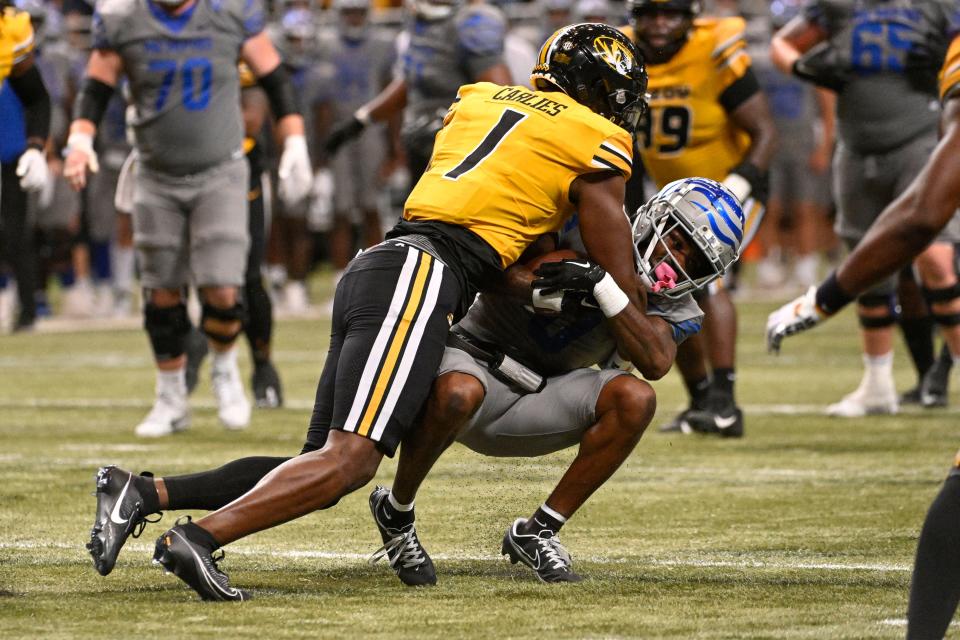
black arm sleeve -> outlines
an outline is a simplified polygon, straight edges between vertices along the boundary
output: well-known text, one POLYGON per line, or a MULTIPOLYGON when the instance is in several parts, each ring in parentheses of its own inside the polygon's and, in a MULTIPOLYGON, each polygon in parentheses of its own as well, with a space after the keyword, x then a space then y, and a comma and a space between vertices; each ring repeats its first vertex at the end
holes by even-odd
POLYGON ((31 66, 26 72, 16 77, 9 77, 10 86, 20 100, 24 108, 26 134, 28 138, 37 138, 45 141, 49 134, 51 118, 51 102, 41 76, 36 66, 31 66))
POLYGON ((85 77, 82 82, 74 104, 73 113, 73 119, 81 118, 89 120, 96 124, 100 122, 107 108, 108 103, 114 91, 113 87, 93 78, 85 77))
POLYGON ((282 62, 273 71, 262 77, 258 78, 258 82, 265 92, 269 100, 274 117, 278 120, 288 115, 301 113, 293 85, 282 62))
POLYGON ((727 113, 731 113, 748 99, 760 91, 761 88, 752 68, 748 68, 744 76, 732 83, 721 95, 719 100, 724 109, 727 113))

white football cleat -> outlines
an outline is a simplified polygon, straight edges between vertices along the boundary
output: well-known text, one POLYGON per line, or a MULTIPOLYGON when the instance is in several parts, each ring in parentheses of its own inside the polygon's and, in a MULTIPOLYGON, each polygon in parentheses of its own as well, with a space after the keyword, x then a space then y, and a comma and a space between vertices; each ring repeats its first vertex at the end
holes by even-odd
POLYGON ((868 415, 897 414, 899 409, 899 402, 892 376, 875 376, 865 373, 864 377, 857 389, 846 396, 838 402, 828 406, 826 411, 827 415, 846 418, 861 417, 868 415))
POLYGON ((214 394, 218 408, 218 417, 225 428, 232 430, 239 430, 244 429, 248 426, 251 415, 251 404, 245 395, 238 365, 235 357, 214 362, 211 368, 211 380, 214 394))
POLYGON ((292 280, 287 282, 284 288, 284 296, 285 308, 287 313, 294 316, 307 314, 310 310, 310 305, 306 286, 304 281, 296 280, 292 280))
POLYGON ((186 395, 168 391, 164 392, 160 391, 158 394, 153 407, 150 412, 142 422, 135 427, 135 434, 140 437, 163 437, 185 429, 189 426, 190 418, 186 395))

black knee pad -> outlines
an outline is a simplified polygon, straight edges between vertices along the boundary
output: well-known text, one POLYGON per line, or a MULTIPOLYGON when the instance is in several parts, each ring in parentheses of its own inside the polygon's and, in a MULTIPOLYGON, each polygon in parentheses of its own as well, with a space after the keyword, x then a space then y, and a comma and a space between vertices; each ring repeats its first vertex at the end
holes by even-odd
POLYGON ((960 281, 951 286, 942 288, 934 289, 923 287, 922 290, 924 297, 929 304, 948 302, 960 297, 960 281))
POLYGON ((205 302, 202 304, 201 325, 202 331, 211 339, 221 344, 229 344, 233 342, 242 331, 242 325, 245 320, 245 307, 239 302, 232 307, 224 309, 213 306, 205 302), (235 330, 229 333, 222 333, 217 330, 213 330, 208 326, 207 319, 212 319, 224 322, 236 322, 240 323, 235 330))
POLYGON ((858 304, 864 307, 873 309, 880 308, 885 308, 889 311, 888 315, 881 317, 869 317, 858 313, 858 318, 860 326, 866 329, 875 329, 888 327, 894 324, 899 316, 900 309, 895 296, 891 294, 879 294, 871 293, 860 296, 857 299, 858 304))
POLYGON ((144 328, 147 332, 154 352, 155 358, 159 361, 174 359, 184 354, 186 336, 192 327, 184 302, 172 307, 159 307, 151 303, 146 303, 144 310, 144 328))

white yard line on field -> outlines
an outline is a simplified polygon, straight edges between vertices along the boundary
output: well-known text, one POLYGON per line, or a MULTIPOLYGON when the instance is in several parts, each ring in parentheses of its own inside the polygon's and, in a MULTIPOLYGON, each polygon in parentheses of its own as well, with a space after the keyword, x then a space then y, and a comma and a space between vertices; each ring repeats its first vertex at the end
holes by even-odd
MULTIPOLYGON (((904 564, 813 562, 734 560, 715 560, 691 558, 672 560, 642 557, 577 556, 579 561, 605 565, 633 564, 666 567, 717 568, 829 571, 866 571, 884 573, 901 573, 910 571, 912 567, 904 564)), ((279 550, 253 546, 236 546, 229 549, 231 553, 244 556, 270 557, 282 559, 366 560, 370 554, 308 550, 279 550)), ((86 555, 81 545, 49 542, 22 541, 0 543, 0 550, 70 549, 86 555)), ((431 554, 433 558, 447 561, 480 562, 501 561, 501 555, 476 554, 431 554)), ((132 544, 125 547, 135 552, 151 552, 154 547, 141 544, 132 544)))

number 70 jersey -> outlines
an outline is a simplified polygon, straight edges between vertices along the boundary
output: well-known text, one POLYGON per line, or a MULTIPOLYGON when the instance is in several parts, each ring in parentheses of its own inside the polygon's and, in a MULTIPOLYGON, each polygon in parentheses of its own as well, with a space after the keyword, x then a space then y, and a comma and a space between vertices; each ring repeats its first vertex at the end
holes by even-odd
POLYGON ((632 139, 628 132, 561 92, 536 91, 525 87, 480 83, 462 86, 436 137, 431 163, 405 203, 403 219, 414 221, 439 221, 463 226, 478 235, 499 253, 503 267, 511 265, 531 242, 542 234, 558 231, 575 208, 569 199, 570 184, 580 175, 605 171, 616 172, 629 179, 632 168, 632 139))
POLYGON ((238 61, 241 46, 246 39, 263 31, 264 14, 259 0, 200 0, 180 15, 172 16, 149 0, 100 0, 93 21, 93 48, 112 50, 120 55, 128 79, 136 115, 133 125, 140 161, 152 169, 174 175, 197 173, 242 152, 243 130, 240 107, 238 61))

